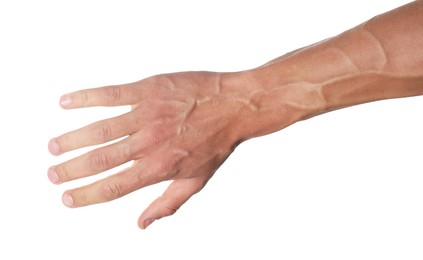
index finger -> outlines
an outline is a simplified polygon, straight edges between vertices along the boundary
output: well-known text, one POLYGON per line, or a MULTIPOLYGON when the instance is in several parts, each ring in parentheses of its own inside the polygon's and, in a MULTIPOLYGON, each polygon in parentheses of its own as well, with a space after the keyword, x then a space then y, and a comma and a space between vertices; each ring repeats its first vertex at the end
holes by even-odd
POLYGON ((96 88, 88 89, 81 90, 63 95, 60 99, 60 103, 61 107, 67 109, 88 107, 99 106, 112 106, 131 105, 137 102, 139 98, 139 88, 140 82, 137 82, 120 85, 114 85, 96 88))

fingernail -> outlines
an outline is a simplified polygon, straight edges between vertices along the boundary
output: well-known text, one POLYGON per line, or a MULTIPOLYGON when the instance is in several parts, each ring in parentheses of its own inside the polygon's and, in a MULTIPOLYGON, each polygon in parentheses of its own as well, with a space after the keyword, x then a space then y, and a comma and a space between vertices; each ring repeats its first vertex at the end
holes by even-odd
POLYGON ((150 225, 156 220, 152 218, 151 218, 149 219, 148 219, 144 221, 144 229, 148 227, 150 225))
POLYGON ((65 95, 61 97, 60 101, 60 105, 64 108, 69 107, 72 103, 72 99, 69 95, 65 95))
POLYGON ((72 207, 74 203, 74 201, 72 197, 72 196, 67 193, 65 193, 62 197, 62 201, 64 205, 68 207, 72 207))
POLYGON ((51 167, 48 171, 48 177, 51 182, 55 184, 57 184, 61 181, 60 180, 58 176, 56 171, 52 168, 51 167))
POLYGON ((55 139, 51 139, 48 144, 48 149, 51 154, 56 155, 60 154, 60 147, 56 140, 55 139))

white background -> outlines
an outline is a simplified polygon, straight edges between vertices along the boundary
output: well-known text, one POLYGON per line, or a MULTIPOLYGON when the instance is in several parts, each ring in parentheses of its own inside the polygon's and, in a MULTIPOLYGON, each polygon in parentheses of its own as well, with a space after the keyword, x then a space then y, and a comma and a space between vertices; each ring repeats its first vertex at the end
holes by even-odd
POLYGON ((243 143, 220 169, 205 188, 180 209, 174 216, 158 221, 144 231, 137 228, 136 221, 143 209, 162 192, 166 183, 146 188, 113 202, 77 209, 68 209, 61 204, 61 195, 64 190, 91 182, 94 178, 57 186, 47 181, 47 167, 83 153, 79 151, 59 157, 48 155, 47 143, 50 138, 92 122, 121 113, 129 108, 97 108, 69 111, 61 110, 58 105, 60 95, 78 89, 130 82, 158 73, 189 70, 237 71, 257 66, 289 51, 335 35, 376 15, 404 4, 408 1, 205 1, 0 1, 0 145, 1 157, 0 182, 0 259, 311 259, 423 259, 423 166, 422 162, 423 132, 423 97, 378 102, 332 112, 294 125, 280 132, 243 143))

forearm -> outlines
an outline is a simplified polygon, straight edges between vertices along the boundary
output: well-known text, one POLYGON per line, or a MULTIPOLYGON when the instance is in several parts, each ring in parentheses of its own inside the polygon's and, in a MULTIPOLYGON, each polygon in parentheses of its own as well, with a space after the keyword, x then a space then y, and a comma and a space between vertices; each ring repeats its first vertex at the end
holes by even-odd
POLYGON ((238 74, 231 79, 240 79, 237 83, 247 89, 245 98, 249 100, 250 105, 258 116, 251 116, 256 120, 262 121, 262 124, 254 124, 251 132, 244 134, 249 137, 269 133, 280 129, 289 124, 299 120, 340 108, 383 99, 423 95, 423 1, 416 1, 392 11, 376 17, 367 22, 328 40, 289 53, 258 68, 238 74), (288 112, 289 117, 278 118, 282 111, 288 112))

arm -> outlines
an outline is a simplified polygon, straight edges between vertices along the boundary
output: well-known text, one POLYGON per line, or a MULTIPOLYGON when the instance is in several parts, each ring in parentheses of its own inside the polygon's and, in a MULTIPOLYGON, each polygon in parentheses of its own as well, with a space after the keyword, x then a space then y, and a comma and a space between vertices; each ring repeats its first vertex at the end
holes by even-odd
POLYGON ((141 228, 145 228, 155 220, 172 214, 195 193, 201 190, 214 173, 239 143, 250 138, 272 133, 298 121, 339 108, 377 100, 418 95, 423 93, 423 1, 416 1, 375 18, 338 36, 288 54, 255 69, 234 73, 190 72, 160 75, 129 84, 84 90, 64 95, 61 99, 61 107, 68 109, 96 106, 109 106, 132 105, 131 111, 120 116, 100 121, 52 139, 49 143, 49 149, 52 154, 57 155, 83 147, 105 143, 123 137, 120 141, 104 146, 50 168, 47 173, 51 181, 57 184, 100 173, 129 161, 135 162, 130 168, 86 186, 67 191, 63 194, 63 202, 70 207, 78 207, 113 200, 143 187, 166 180, 173 180, 163 195, 156 199, 141 215, 138 222, 141 228))
MULTIPOLYGON (((254 80, 261 89, 251 96, 253 101, 270 116, 269 110, 275 112, 274 119, 279 111, 290 110, 292 116, 297 115, 291 122, 310 117, 336 109, 378 100, 423 95, 423 1, 416 1, 407 5, 374 18, 333 38, 287 54, 251 71, 239 73, 237 81, 245 86, 254 80)), ((259 135, 285 127, 288 121, 278 123, 274 121, 271 127, 262 129, 252 135, 259 135)), ((278 120, 285 120, 282 116, 278 120)))

